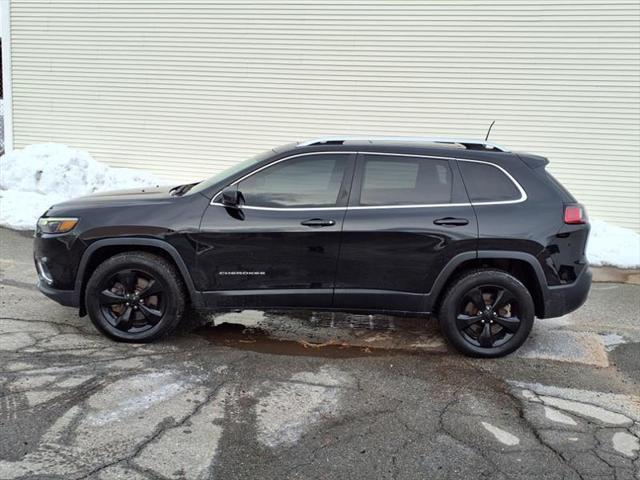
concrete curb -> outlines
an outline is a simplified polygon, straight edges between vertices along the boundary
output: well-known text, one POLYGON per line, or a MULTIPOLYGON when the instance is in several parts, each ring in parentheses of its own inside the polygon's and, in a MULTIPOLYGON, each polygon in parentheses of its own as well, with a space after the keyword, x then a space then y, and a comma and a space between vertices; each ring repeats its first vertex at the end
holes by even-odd
POLYGON ((640 285, 640 270, 636 269, 623 269, 605 266, 606 267, 591 267, 593 274, 593 281, 596 282, 625 283, 637 285, 640 285))

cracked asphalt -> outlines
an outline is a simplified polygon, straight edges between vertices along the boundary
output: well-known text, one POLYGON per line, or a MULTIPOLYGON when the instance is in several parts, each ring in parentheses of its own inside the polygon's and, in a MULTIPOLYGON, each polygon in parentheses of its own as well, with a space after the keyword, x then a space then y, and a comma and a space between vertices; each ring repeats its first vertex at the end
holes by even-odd
POLYGON ((497 360, 472 360, 459 355, 447 348, 432 321, 305 312, 293 315, 247 311, 207 317, 193 315, 174 337, 153 345, 116 344, 100 336, 87 319, 45 298, 36 290, 30 236, 0 228, 0 479, 372 479, 518 478, 571 479, 640 479, 640 286, 596 283, 585 308, 560 319, 538 321, 530 339, 517 354, 497 360))

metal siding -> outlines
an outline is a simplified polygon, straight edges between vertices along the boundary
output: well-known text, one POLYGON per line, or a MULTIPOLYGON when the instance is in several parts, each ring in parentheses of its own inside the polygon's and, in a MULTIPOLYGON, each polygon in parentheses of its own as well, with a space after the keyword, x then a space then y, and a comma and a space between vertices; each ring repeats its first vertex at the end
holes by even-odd
POLYGON ((491 120, 497 120, 491 136, 497 143, 550 157, 552 172, 588 207, 591 215, 640 231, 640 3, 636 0, 606 1, 406 1, 262 2, 166 1, 47 1, 23 0, 11 2, 14 127, 15 147, 52 140, 89 150, 95 157, 112 165, 144 168, 171 179, 188 180, 207 176, 258 151, 293 140, 333 133, 483 137, 491 120))

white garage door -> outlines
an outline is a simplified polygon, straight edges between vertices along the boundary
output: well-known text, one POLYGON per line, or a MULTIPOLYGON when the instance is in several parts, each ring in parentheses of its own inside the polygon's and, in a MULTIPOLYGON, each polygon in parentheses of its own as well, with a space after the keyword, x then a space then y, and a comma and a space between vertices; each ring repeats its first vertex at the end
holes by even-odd
POLYGON ((202 178, 267 147, 322 134, 395 134, 482 137, 491 120, 497 120, 491 140, 512 148, 545 155, 552 160, 552 171, 589 207, 591 215, 640 230, 640 3, 636 0, 606 1, 517 1, 491 0, 282 2, 206 1, 19 1, 11 1, 14 131, 15 147, 35 142, 56 141, 87 149, 98 159, 114 165, 147 168, 160 175, 181 180, 202 178))

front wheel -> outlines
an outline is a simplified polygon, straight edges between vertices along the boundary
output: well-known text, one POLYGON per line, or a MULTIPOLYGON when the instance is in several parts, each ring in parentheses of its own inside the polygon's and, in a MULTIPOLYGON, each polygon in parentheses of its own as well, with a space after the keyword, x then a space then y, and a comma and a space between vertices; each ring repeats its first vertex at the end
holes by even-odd
POLYGON ((91 276, 87 284, 85 296, 85 304, 89 315, 96 328, 109 337, 115 340, 129 342, 150 342, 170 333, 178 325, 185 311, 185 299, 184 288, 181 278, 173 265, 161 257, 144 252, 126 252, 111 257, 98 266, 91 276))
POLYGON ((467 274, 458 279, 447 291, 440 309, 439 320, 440 328, 450 343, 465 355, 477 357, 498 357, 506 355, 514 351, 522 345, 528 336, 532 327, 535 313, 532 297, 526 287, 516 278, 506 272, 495 270, 479 270, 467 274))

